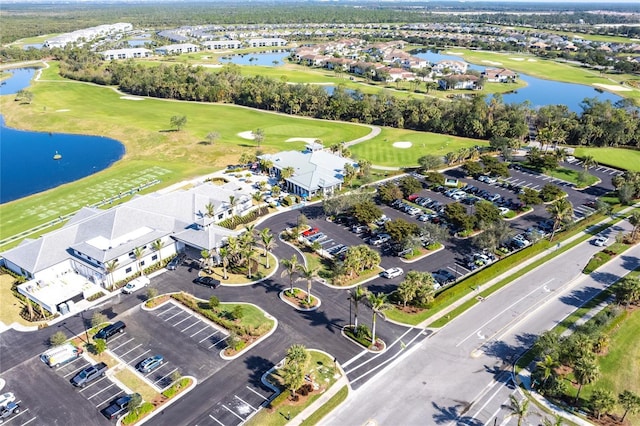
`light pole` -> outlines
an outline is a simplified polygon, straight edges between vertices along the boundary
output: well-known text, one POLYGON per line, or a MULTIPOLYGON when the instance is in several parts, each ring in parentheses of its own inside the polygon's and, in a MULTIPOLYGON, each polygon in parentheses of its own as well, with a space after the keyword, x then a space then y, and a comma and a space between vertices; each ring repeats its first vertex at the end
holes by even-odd
POLYGON ((348 294, 348 298, 347 299, 349 302, 349 321, 348 325, 350 326, 352 323, 352 298, 349 290, 347 290, 348 294))
POLYGON ((80 311, 80 315, 85 333, 86 342, 88 345, 89 341, 89 338, 87 329, 85 320, 84 315, 83 316, 84 311, 80 311))

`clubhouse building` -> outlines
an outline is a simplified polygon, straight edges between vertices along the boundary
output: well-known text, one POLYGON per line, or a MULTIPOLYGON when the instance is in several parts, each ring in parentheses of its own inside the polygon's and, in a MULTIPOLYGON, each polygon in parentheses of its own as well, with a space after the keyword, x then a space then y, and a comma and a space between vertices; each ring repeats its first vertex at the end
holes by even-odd
POLYGON ((128 279, 148 267, 180 252, 187 252, 197 259, 202 250, 214 250, 220 248, 230 236, 235 236, 239 233, 216 224, 235 215, 244 215, 252 209, 252 197, 233 183, 219 185, 204 183, 188 189, 164 193, 159 192, 135 197, 122 205, 106 210, 87 207, 80 209, 63 227, 34 239, 26 239, 18 246, 2 253, 4 266, 15 273, 25 277, 28 281, 18 286, 19 292, 52 313, 73 312, 76 304, 111 289, 115 283, 128 279))

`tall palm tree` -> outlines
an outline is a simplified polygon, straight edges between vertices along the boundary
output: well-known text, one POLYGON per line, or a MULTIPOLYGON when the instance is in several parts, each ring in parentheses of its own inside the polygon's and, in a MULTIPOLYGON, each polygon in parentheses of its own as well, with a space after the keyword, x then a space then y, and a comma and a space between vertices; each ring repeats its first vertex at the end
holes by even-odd
POLYGON ((560 415, 556 414, 553 420, 546 419, 548 418, 543 419, 543 425, 546 426, 563 426, 564 424, 564 420, 560 415))
POLYGON ((118 266, 118 261, 119 260, 115 259, 111 261, 110 261, 105 264, 105 269, 108 278, 110 288, 113 288, 114 284, 113 279, 113 275, 112 275, 117 269, 119 265, 118 266))
POLYGON ((281 277, 288 276, 290 283, 290 291, 293 292, 293 283, 297 273, 298 273, 300 263, 299 263, 297 255, 293 254, 291 259, 283 259, 280 264, 285 268, 281 273, 281 277))
POLYGON ((223 279, 226 280, 228 279, 227 270, 228 264, 229 266, 229 252, 228 248, 224 247, 223 247, 219 249, 219 254, 221 259, 223 271, 223 279))
POLYGON ((302 264, 298 266, 298 272, 300 276, 296 281, 306 281, 307 287, 307 303, 310 304, 311 302, 311 292, 312 284, 313 280, 317 278, 318 269, 309 267, 302 264))
POLYGON ((212 218, 215 216, 215 206, 211 201, 204 206, 206 211, 205 216, 212 218))
POLYGON ((210 270, 210 262, 212 255, 210 251, 205 249, 200 252, 200 253, 202 260, 202 264, 203 268, 206 272, 210 270))
POLYGON ((549 378, 555 374, 555 368, 558 367, 558 362, 550 355, 547 355, 535 365, 542 370, 542 375, 544 380, 542 384, 545 384, 549 378))
POLYGON ((573 213, 573 207, 570 201, 565 198, 560 199, 555 201, 548 206, 547 205, 547 210, 550 214, 554 222, 552 234, 549 241, 552 241, 561 223, 568 221, 572 217, 573 213))
POLYGON ((355 286, 350 292, 350 303, 353 302, 354 306, 354 328, 357 328, 358 324, 358 307, 360 301, 367 297, 367 290, 363 289, 360 285, 355 286))
POLYGON ((137 267, 138 271, 142 275, 144 274, 143 273, 141 269, 140 261, 144 255, 144 249, 141 247, 136 247, 133 252, 137 267))
POLYGON ((247 264, 248 278, 251 279, 252 277, 252 262, 255 258, 256 250, 253 245, 247 245, 241 250, 242 260, 241 262, 247 264))
POLYGON ((632 241, 635 241, 637 237, 640 232, 640 211, 635 210, 628 218, 629 223, 633 226, 633 231, 632 229, 631 237, 632 241))
POLYGON ((370 292, 368 295, 368 300, 373 312, 372 321, 372 344, 376 343, 376 321, 377 315, 390 307, 387 301, 387 295, 383 293, 379 293, 375 294, 370 292))
POLYGON ((574 370, 574 375, 579 386, 577 394, 575 399, 575 403, 578 402, 580 393, 582 389, 583 385, 591 383, 598 379, 600 375, 599 367, 595 360, 591 357, 584 357, 577 361, 574 370))
POLYGON ((277 245, 274 239, 274 237, 269 228, 264 228, 260 233, 262 243, 264 250, 264 254, 263 254, 266 258, 266 268, 269 269, 270 267, 269 254, 277 245))
POLYGON ((584 157, 582 161, 583 162, 583 166, 585 173, 589 168, 593 167, 596 167, 598 164, 594 157, 590 155, 584 157))
POLYGON ((228 201, 230 207, 230 211, 232 215, 235 214, 235 207, 236 207, 238 202, 237 198, 233 195, 230 195, 228 201))
POLYGON ((625 390, 618 395, 618 401, 619 403, 625 411, 621 420, 623 424, 626 417, 629 413, 635 414, 640 408, 640 396, 629 390, 625 390))
POLYGON ((511 416, 517 417, 517 425, 521 426, 528 414, 529 406, 529 400, 525 398, 521 401, 513 394, 509 396, 511 404, 507 407, 511 410, 511 416))
POLYGON ((152 244, 152 249, 157 252, 158 252, 159 256, 159 260, 161 265, 162 265, 162 257, 161 250, 164 246, 164 242, 160 239, 156 239, 152 244))

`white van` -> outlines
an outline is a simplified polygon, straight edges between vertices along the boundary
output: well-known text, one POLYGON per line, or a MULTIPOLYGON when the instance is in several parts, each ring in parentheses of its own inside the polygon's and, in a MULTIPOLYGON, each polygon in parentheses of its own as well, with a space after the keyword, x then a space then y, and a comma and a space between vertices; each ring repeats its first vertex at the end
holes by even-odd
POLYGON ((41 354, 40 359, 51 368, 60 366, 76 359, 82 354, 82 350, 78 348, 70 343, 66 343, 66 344, 59 346, 53 348, 48 350, 41 354))
POLYGON ((140 276, 140 277, 133 279, 122 288, 122 292, 126 294, 130 294, 142 288, 147 286, 150 282, 149 278, 145 276, 140 276))

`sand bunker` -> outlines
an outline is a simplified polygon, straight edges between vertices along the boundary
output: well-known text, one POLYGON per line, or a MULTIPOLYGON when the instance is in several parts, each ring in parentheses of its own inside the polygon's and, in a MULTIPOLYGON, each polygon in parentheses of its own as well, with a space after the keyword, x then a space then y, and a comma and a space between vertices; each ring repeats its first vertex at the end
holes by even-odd
POLYGON ((454 55, 463 56, 464 54, 463 52, 447 51, 445 53, 450 55, 454 55))
POLYGON ((140 101, 145 99, 143 98, 131 96, 122 96, 121 99, 127 100, 140 101))
POLYGON ((513 57, 515 58, 508 58, 515 61, 523 61, 526 59, 522 58, 517 58, 513 57))
POLYGON ((537 60, 535 59, 529 59, 526 61, 531 62, 537 62, 537 60))
POLYGON ((251 140, 255 140, 254 134, 253 131, 249 130, 250 131, 246 131, 238 133, 237 136, 238 136, 244 139, 251 140))
POLYGON ((400 148, 404 149, 412 147, 412 142, 408 141, 400 141, 392 143, 394 144, 391 145, 396 148, 400 148))
POLYGON ((493 66, 498 66, 502 65, 502 63, 488 60, 482 60, 483 63, 486 63, 493 66))
POLYGON ((202 67, 209 68, 220 68, 224 66, 221 64, 199 64, 197 65, 202 67))
POLYGON ((58 109, 60 110, 56 110, 56 112, 68 112, 71 110, 69 109, 58 109))
POLYGON ((612 91, 620 92, 623 91, 631 91, 632 89, 630 88, 618 85, 613 85, 597 83, 593 83, 593 85, 598 87, 612 91))
POLYGON ((304 142, 309 144, 314 143, 318 139, 314 138, 294 137, 295 138, 290 138, 285 141, 286 142, 304 142))

